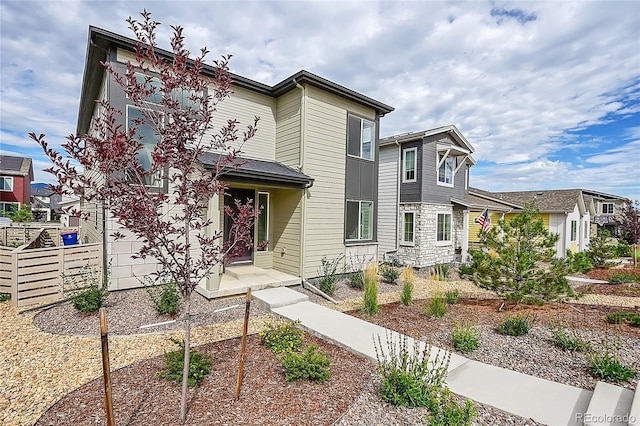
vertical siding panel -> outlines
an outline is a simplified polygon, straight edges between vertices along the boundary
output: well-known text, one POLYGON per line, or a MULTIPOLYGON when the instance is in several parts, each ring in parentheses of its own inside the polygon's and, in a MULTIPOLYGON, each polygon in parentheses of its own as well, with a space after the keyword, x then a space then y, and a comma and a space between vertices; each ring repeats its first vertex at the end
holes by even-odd
POLYGON ((396 243, 398 236, 398 197, 397 193, 398 189, 399 170, 398 169, 399 150, 396 145, 384 147, 380 149, 378 199, 379 204, 378 215, 378 231, 379 253, 382 254, 396 249, 396 243))
POLYGON ((277 99, 276 108, 276 134, 275 157, 276 160, 292 168, 296 168, 301 164, 300 160, 301 110, 301 90, 294 90, 284 95, 277 99))

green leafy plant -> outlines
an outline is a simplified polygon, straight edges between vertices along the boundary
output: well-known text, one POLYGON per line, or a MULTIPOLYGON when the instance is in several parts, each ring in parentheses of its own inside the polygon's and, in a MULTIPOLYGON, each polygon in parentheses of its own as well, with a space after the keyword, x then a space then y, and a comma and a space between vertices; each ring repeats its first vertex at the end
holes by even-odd
POLYGON ((341 255, 336 258, 329 261, 325 255, 321 260, 321 265, 319 271, 319 289, 330 296, 335 292, 337 279, 344 271, 344 255, 341 255))
POLYGON ((480 335, 478 328, 468 323, 457 324, 452 332, 452 344, 456 350, 462 353, 468 353, 478 349, 480 342, 480 335))
POLYGON ((635 377, 637 373, 635 368, 623 365, 620 360, 619 351, 622 347, 622 343, 617 336, 612 339, 606 339, 601 342, 600 346, 587 354, 588 368, 590 374, 595 378, 614 383, 620 383, 631 379, 635 377))
POLYGON ((445 299, 448 305, 449 304, 455 304, 458 302, 459 298, 460 295, 459 290, 455 289, 453 290, 446 291, 445 295, 445 299))
POLYGON ((616 324, 629 323, 630 326, 636 327, 640 326, 640 315, 630 312, 618 311, 616 312, 610 313, 606 315, 606 319, 608 323, 612 324, 616 324))
POLYGON ((11 294, 9 293, 0 293, 0 303, 2 302, 9 301, 11 298, 11 294))
POLYGON ((401 273, 400 269, 394 266, 386 265, 380 265, 380 274, 384 282, 391 283, 395 283, 398 278, 399 278, 401 273))
POLYGON ((458 401, 457 397, 447 388, 432 388, 430 394, 427 405, 429 413, 425 418, 426 424, 430 426, 471 426, 473 420, 477 415, 477 410, 471 400, 467 399, 461 405, 458 401))
POLYGON ((633 327, 640 327, 640 315, 637 314, 633 314, 629 320, 629 325, 633 327))
POLYGON ((555 344, 559 347, 567 351, 588 352, 592 349, 592 346, 588 339, 581 334, 578 329, 566 327, 562 321, 556 321, 551 324, 550 330, 555 344))
POLYGON ((613 252, 616 257, 631 257, 632 253, 632 248, 628 243, 623 240, 618 240, 618 244, 613 248, 613 252))
POLYGON ((409 347, 407 336, 396 337, 387 331, 385 346, 382 342, 380 336, 374 342, 379 374, 381 375, 381 390, 380 395, 383 400, 395 406, 418 407, 428 406, 432 393, 432 388, 439 388, 443 386, 450 360, 451 354, 438 350, 434 357, 430 359, 431 347, 428 343, 421 349, 421 342, 417 340, 414 341, 413 347, 409 347))
POLYGON ((426 314, 432 317, 439 318, 444 317, 447 311, 447 303, 445 297, 434 297, 431 298, 426 310, 426 314))
POLYGON ((409 266, 409 267, 404 268, 401 274, 403 285, 401 292, 400 298, 401 302, 404 306, 408 306, 412 303, 413 299, 414 279, 413 268, 409 266))
POLYGON ((84 265, 78 274, 62 274, 63 284, 63 292, 68 298, 77 311, 87 313, 95 312, 102 307, 108 295, 108 276, 109 266, 102 276, 96 268, 89 265, 84 265))
POLYGON ((302 353, 292 352, 285 352, 281 358, 281 362, 285 370, 285 378, 287 382, 297 381, 304 379, 319 382, 323 382, 330 379, 331 372, 330 370, 331 362, 326 353, 317 351, 317 345, 311 344, 302 353))
POLYGON ((378 284, 377 267, 373 262, 365 269, 364 276, 363 305, 362 310, 366 315, 373 315, 378 313, 380 309, 378 302, 378 284))
POLYGON ((21 204, 19 209, 12 210, 6 211, 1 212, 2 215, 9 218, 14 222, 29 222, 33 221, 33 216, 29 205, 21 204))
POLYGON ((632 272, 614 272, 609 275, 608 279, 609 283, 615 285, 629 283, 634 283, 632 282, 640 283, 640 273, 632 272))
POLYGON ((577 273, 575 272, 584 273, 588 272, 593 269, 593 265, 589 257, 583 252, 577 252, 575 253, 570 250, 566 250, 566 260, 568 264, 568 272, 571 273, 577 273))
MULTIPOLYGON (((178 383, 182 383, 183 375, 184 362, 185 342, 170 337, 170 341, 179 346, 180 350, 169 352, 164 351, 164 362, 166 370, 156 373, 159 376, 178 383)), ((212 361, 210 357, 194 350, 190 350, 190 358, 188 380, 188 386, 193 386, 197 384, 201 384, 205 377, 211 370, 212 361)))
POLYGON ((599 268, 607 268, 615 265, 616 264, 610 260, 615 257, 614 248, 609 242, 610 238, 610 234, 607 230, 598 228, 596 235, 592 235, 587 249, 585 253, 591 261, 594 267, 599 268))
POLYGON ((534 319, 531 315, 523 314, 518 314, 513 316, 506 318, 497 326, 497 330, 500 334, 514 336, 521 336, 527 334, 530 330, 533 324, 534 319))
POLYGON ((180 306, 180 293, 175 283, 171 281, 155 286, 149 286, 145 285, 145 289, 151 300, 158 314, 163 315, 171 315, 177 313, 180 306))
POLYGON ((445 263, 440 263, 442 264, 437 264, 433 267, 432 272, 432 274, 435 279, 442 280, 446 280, 449 276, 451 267, 450 265, 445 263))
POLYGON ((349 276, 349 285, 354 288, 362 289, 364 286, 364 275, 362 271, 358 271, 356 272, 352 272, 349 276))
POLYGON ((263 344, 275 353, 280 353, 297 352, 302 348, 304 339, 304 331, 297 327, 300 321, 280 321, 282 322, 270 323, 269 321, 259 333, 260 339, 263 344))

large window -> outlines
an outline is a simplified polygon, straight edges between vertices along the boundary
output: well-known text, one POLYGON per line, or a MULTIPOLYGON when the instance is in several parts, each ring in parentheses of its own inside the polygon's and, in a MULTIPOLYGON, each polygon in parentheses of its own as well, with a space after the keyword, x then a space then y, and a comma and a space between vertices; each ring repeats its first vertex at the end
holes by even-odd
POLYGON ((416 182, 417 156, 417 148, 410 148, 403 151, 403 173, 402 182, 416 182))
POLYGON ((571 237, 570 241, 576 241, 577 239, 577 221, 573 220, 571 222, 571 237))
POLYGON ((414 244, 415 240, 415 212, 404 212, 403 216, 403 220, 402 243, 405 244, 414 244))
POLYGON ((448 156, 443 155, 445 154, 439 154, 438 159, 438 184, 453 186, 453 178, 454 164, 455 158, 448 156))
MULTIPOLYGON (((132 105, 127 105, 127 130, 135 128, 137 138, 143 146, 142 150, 138 153, 138 160, 144 170, 147 171, 151 169, 152 165, 152 152, 160 137, 155 132, 154 126, 149 122, 149 118, 145 114, 145 110, 139 108, 132 105)), ((162 186, 162 181, 159 172, 156 176, 147 175, 145 179, 145 185, 156 187, 162 186)))
POLYGON ((361 158, 368 160, 374 160, 375 146, 375 123, 371 121, 351 115, 348 115, 348 155, 361 158))
POLYGON ((436 241, 440 243, 446 243, 451 242, 452 236, 452 230, 451 225, 452 215, 448 213, 443 214, 437 214, 437 230, 436 241))
POLYGON ((11 192, 13 191, 13 177, 5 176, 0 176, 0 191, 11 192))
MULTIPOLYGON (((159 77, 153 76, 146 77, 145 74, 139 73, 135 73, 135 77, 138 84, 143 84, 147 81, 145 88, 147 92, 145 97, 142 97, 144 101, 152 104, 159 105, 162 103, 162 83, 159 77)), ((181 89, 179 88, 175 88, 171 90, 171 97, 173 100, 178 102, 179 107, 185 109, 190 106, 195 106, 192 95, 196 92, 181 89)))
POLYGON ((347 201, 346 212, 346 217, 345 236, 346 240, 369 240, 373 239, 373 202, 369 201, 347 201))
POLYGON ((614 212, 614 204, 612 203, 603 203, 602 206, 602 213, 605 214, 613 214, 614 212))
MULTIPOLYGON (((261 214, 259 216, 257 220, 257 244, 268 243, 269 239, 269 193, 263 192, 258 192, 258 208, 262 208, 261 214)), ((265 244, 266 245, 258 250, 260 251, 268 251, 268 244, 265 244)))

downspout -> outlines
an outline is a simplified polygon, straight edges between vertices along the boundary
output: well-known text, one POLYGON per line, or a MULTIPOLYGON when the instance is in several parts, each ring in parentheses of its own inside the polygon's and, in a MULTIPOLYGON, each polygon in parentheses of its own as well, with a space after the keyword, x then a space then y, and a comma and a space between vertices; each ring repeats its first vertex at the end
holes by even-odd
MULTIPOLYGON (((395 251, 397 257, 397 252, 399 248, 399 235, 401 231, 401 227, 399 211, 400 195, 400 187, 402 168, 402 154, 400 144, 396 138, 395 144, 398 148, 398 167, 396 175, 397 184, 396 195, 396 201, 395 205, 396 211, 396 221, 395 244, 395 251)), ((417 153, 416 155, 416 164, 417 162, 417 153)), ((414 235, 416 231, 414 228, 414 235)))
MULTIPOLYGON (((300 135, 299 156, 299 163, 298 170, 304 174, 306 134, 306 109, 307 105, 306 92, 306 88, 293 79, 293 81, 297 88, 301 90, 302 94, 301 99, 300 135)), ((300 233, 300 250, 299 269, 302 282, 305 280, 305 248, 306 240, 305 235, 306 213, 306 200, 308 188, 306 186, 303 191, 301 210, 300 233)))

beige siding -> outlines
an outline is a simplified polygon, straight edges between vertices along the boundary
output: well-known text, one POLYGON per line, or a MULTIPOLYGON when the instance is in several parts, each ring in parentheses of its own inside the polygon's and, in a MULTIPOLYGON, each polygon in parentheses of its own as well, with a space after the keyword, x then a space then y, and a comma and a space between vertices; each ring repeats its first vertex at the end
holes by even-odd
POLYGON ((276 134, 276 139, 275 156, 276 160, 290 167, 297 168, 300 164, 300 146, 301 124, 301 90, 297 89, 289 92, 277 99, 276 134))
POLYGON ((379 161, 378 202, 378 227, 377 227, 379 247, 379 252, 381 257, 386 253, 397 249, 397 240, 399 236, 398 221, 398 186, 399 172, 398 167, 399 155, 399 148, 395 146, 380 149, 379 161))
POLYGON ((304 172, 315 179, 313 186, 308 190, 305 209, 306 214, 304 227, 305 239, 305 260, 304 271, 305 277, 317 277, 322 256, 332 259, 345 254, 344 235, 344 204, 345 182, 346 142, 347 112, 352 112, 371 119, 376 119, 374 111, 311 86, 306 85, 308 99, 306 105, 306 133, 305 137, 304 172))
POLYGON ((302 191, 300 190, 279 189, 271 191, 272 201, 271 199, 272 213, 271 220, 272 240, 270 247, 273 252, 273 268, 296 276, 300 276, 300 246, 302 191))

